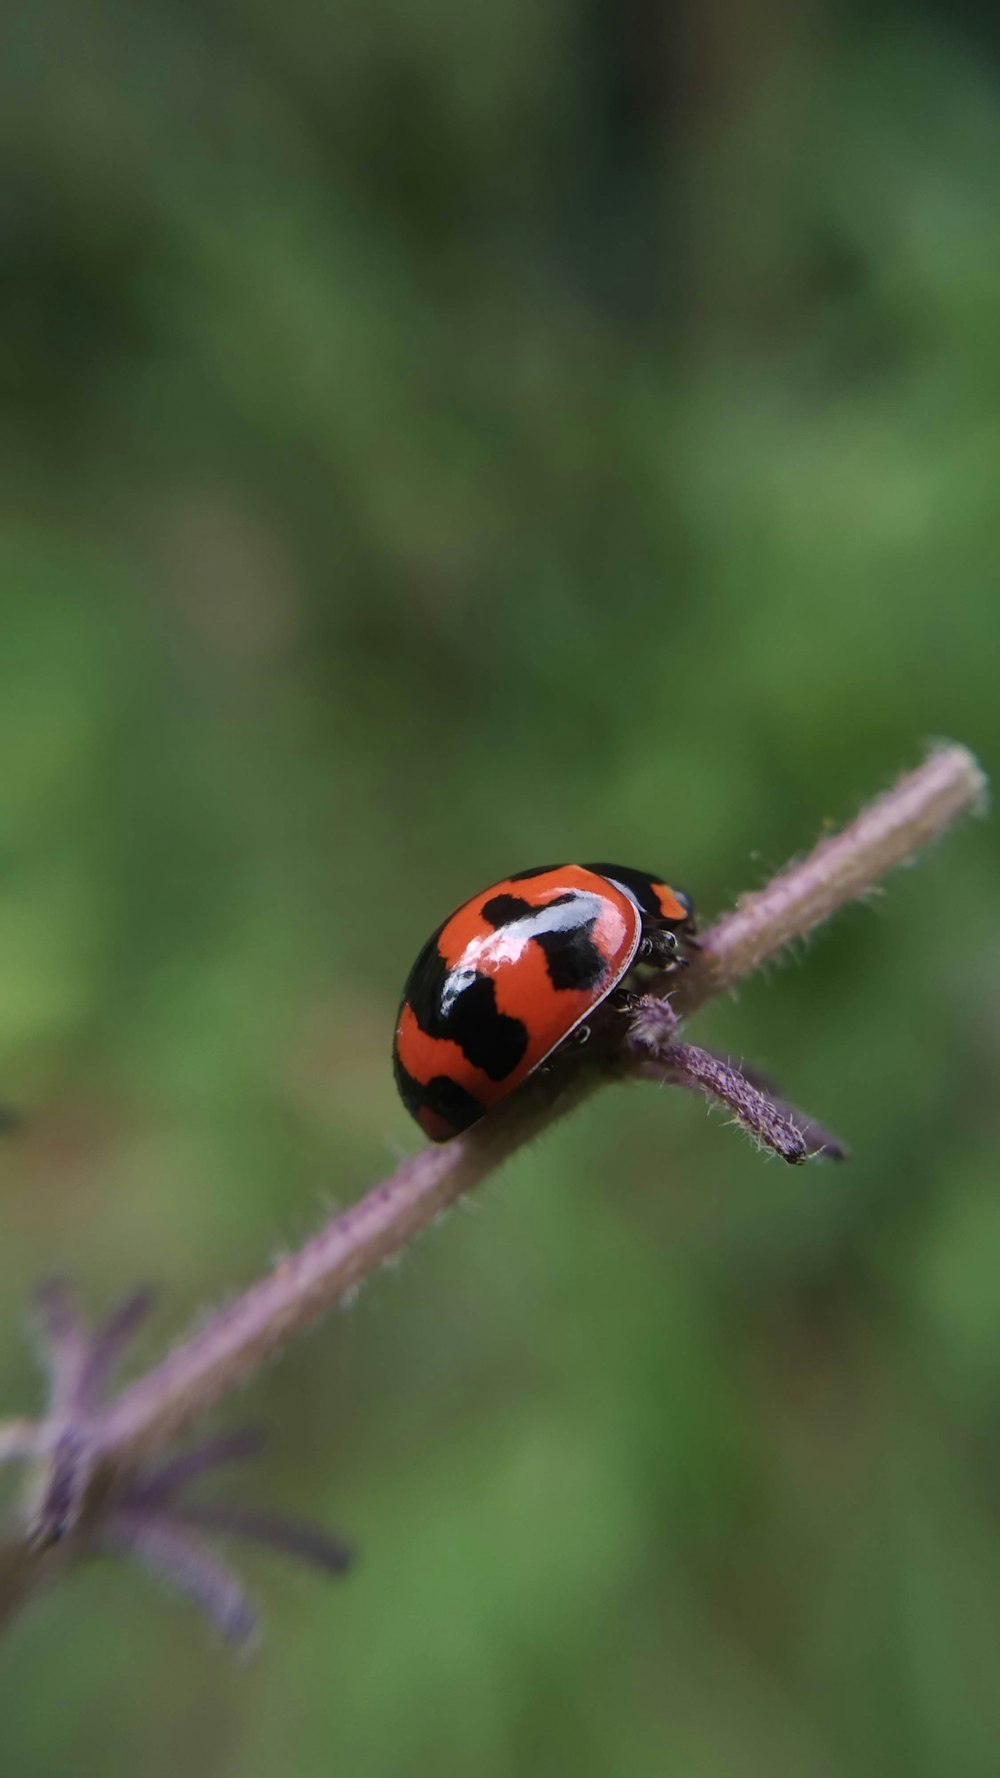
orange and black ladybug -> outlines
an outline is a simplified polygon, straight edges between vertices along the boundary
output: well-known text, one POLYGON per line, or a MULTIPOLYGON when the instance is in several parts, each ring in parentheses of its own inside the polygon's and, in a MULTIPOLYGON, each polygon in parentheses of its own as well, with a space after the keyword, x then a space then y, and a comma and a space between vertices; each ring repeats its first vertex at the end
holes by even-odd
POLYGON ((393 1055, 396 1082, 405 1105, 433 1141, 444 1141, 473 1125, 547 1059, 619 985, 636 963, 674 969, 685 963, 684 944, 694 939, 695 913, 690 898, 649 873, 608 864, 542 866, 513 875, 481 891, 452 914, 424 945, 407 979, 397 1023, 393 1055))

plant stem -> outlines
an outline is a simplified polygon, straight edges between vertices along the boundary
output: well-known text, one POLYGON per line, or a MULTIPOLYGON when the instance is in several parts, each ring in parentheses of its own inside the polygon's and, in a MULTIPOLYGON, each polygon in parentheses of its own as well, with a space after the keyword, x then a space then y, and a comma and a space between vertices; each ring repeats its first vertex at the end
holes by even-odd
MULTIPOLYGON (((99 1417, 95 1430, 96 1465, 114 1471, 145 1458, 199 1418, 299 1332, 394 1255, 496 1167, 601 1083, 630 1071, 626 1057, 563 1081, 536 1075, 508 1103, 467 1134, 419 1153, 225 1308, 221 1309, 152 1371, 124 1391, 99 1417)), ((678 1012, 691 1013, 847 903, 868 893, 883 876, 941 833, 963 812, 983 806, 986 779, 972 755, 960 745, 941 747, 838 834, 823 839, 804 859, 790 866, 761 891, 748 896, 704 936, 702 951, 673 995, 678 1012)))
POLYGON ((801 861, 790 865, 761 891, 744 896, 735 910, 722 918, 704 940, 702 968, 684 983, 676 999, 678 1009, 688 1013, 750 973, 774 953, 804 935, 845 904, 869 894, 882 877, 913 858, 923 847, 943 833, 961 813, 984 810, 988 793, 987 780, 973 755, 964 747, 949 744, 932 753, 921 767, 899 780, 894 787, 869 805, 849 826, 822 841, 801 861))

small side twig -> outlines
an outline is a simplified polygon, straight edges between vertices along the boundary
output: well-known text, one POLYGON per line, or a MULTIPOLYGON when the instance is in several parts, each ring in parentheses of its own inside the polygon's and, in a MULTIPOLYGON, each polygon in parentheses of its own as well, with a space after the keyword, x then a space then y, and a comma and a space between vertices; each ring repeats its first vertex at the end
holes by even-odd
POLYGON ((257 1618, 240 1581, 221 1560, 186 1529, 160 1517, 152 1518, 140 1510, 119 1512, 99 1536, 103 1547, 135 1557, 172 1587, 189 1595, 214 1622, 220 1634, 227 1640, 241 1645, 253 1641, 258 1629, 257 1618))
POLYGON ((705 1049, 678 1041, 680 1021, 669 1000, 648 994, 637 1002, 626 1044, 635 1059, 634 1067, 640 1077, 682 1087, 728 1109, 737 1123, 763 1150, 780 1155, 787 1163, 800 1164, 819 1153, 833 1159, 845 1159, 846 1151, 838 1141, 773 1094, 762 1078, 705 1049))
MULTIPOLYGON (((197 1595, 229 1633, 249 1634, 252 1619, 237 1583, 203 1548, 176 1511, 151 1517, 139 1479, 167 1445, 339 1299, 350 1292, 512 1154, 604 1082, 629 1077, 684 1076, 681 1083, 726 1099, 752 1130, 763 1114, 750 1079, 674 1040, 657 1054, 626 1035, 618 1048, 570 1071, 536 1075, 469 1133, 418 1154, 199 1328, 160 1363, 103 1407, 87 1412, 84 1442, 73 1445, 71 1482, 76 1494, 61 1543, 18 1536, 0 1550, 0 1619, 9 1614, 68 1560, 113 1537, 197 1595)), ((670 983, 673 1012, 686 1017, 872 886, 985 798, 985 780, 972 754, 958 745, 940 748, 850 824, 741 903, 704 936, 699 954, 682 979, 670 983)), ((48 1492, 63 1512, 67 1472, 59 1473, 60 1435, 67 1433, 67 1404, 96 1392, 120 1346, 81 1355, 80 1335, 66 1302, 58 1297, 48 1316, 56 1395, 50 1419, 29 1433, 22 1421, 0 1431, 0 1457, 25 1454, 26 1444, 51 1452, 48 1492)), ((772 1105, 774 1146, 834 1151, 837 1145, 786 1107, 772 1105)), ((275 1531, 276 1520, 244 1513, 240 1528, 230 1514, 229 1529, 306 1553, 301 1530, 275 1531)))

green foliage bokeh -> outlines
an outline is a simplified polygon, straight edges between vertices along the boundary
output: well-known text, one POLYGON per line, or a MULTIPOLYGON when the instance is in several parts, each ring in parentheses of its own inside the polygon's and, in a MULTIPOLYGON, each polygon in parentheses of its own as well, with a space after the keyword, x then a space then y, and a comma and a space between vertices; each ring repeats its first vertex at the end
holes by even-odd
MULTIPOLYGON (((0 631, 0 1096, 24 1109, 27 1127, 0 1155, 3 1402, 21 1412, 40 1399, 21 1325, 32 1281, 70 1271, 95 1309, 150 1276, 164 1301, 141 1358, 381 1175, 417 1140, 392 1092, 387 1050, 401 979, 429 928, 483 881, 545 859, 614 855, 671 874, 710 915, 948 735, 996 758, 1000 640, 1000 83, 995 26, 972 10, 537 4, 314 7, 40 0, 3 24, 0 631)), ((855 1148, 851 1169, 782 1170, 678 1094, 609 1092, 538 1145, 230 1407, 273 1428, 269 1458, 236 1487, 348 1528, 364 1557, 338 1588, 251 1558, 270 1633, 253 1671, 213 1650, 201 1622, 131 1569, 95 1565, 35 1609, 4 1648, 0 1732, 4 1778, 52 1774, 544 1778, 748 1777, 975 1778, 996 1773, 1000 1647, 1000 1204, 996 1162, 1000 997, 995 835, 971 826, 698 1026, 699 1036, 765 1066, 855 1148)))

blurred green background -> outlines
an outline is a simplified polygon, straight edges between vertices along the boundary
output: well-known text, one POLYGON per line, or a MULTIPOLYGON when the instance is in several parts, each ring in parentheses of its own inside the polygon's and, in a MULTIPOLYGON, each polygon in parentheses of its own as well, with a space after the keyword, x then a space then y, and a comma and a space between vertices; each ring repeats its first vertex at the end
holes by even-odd
MULTIPOLYGON (((392 1088, 387 1052, 400 983, 429 928, 484 881, 551 857, 611 856, 671 873, 710 916, 919 758, 929 737, 962 738, 992 767, 1000 734, 1000 29, 990 8, 527 0, 324 9, 296 1, 34 1, 3 24, 0 645, 0 1089, 29 1119, 0 1157, 0 1383, 10 1412, 40 1401, 23 1322, 33 1280, 70 1270, 96 1311, 145 1277, 164 1292, 137 1364, 418 1145, 392 1088)), ((782 1169, 679 1093, 608 1092, 552 1133, 231 1405, 274 1428, 270 1455, 233 1490, 345 1526, 364 1554, 338 1587, 261 1558, 242 1561, 269 1621, 258 1663, 234 1663, 193 1613, 130 1567, 96 1564, 36 1607, 2 1649, 0 1732, 4 1776, 531 1778, 995 1775, 1000 1727, 1000 1185, 996 1170, 1000 994, 995 831, 970 825, 778 970, 700 1020, 697 1035, 765 1066, 856 1149, 851 1169, 782 1169)))

